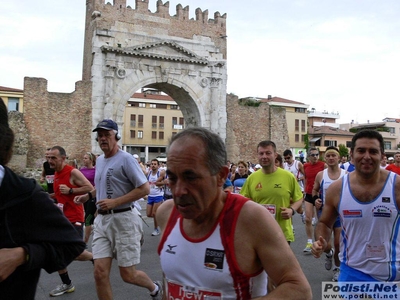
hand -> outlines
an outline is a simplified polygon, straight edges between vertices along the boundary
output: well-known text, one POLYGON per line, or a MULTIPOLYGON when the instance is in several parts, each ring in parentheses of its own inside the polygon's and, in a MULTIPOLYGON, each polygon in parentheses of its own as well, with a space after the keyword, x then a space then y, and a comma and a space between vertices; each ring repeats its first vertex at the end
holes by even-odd
POLYGON ((88 201, 89 197, 86 193, 85 195, 76 196, 73 201, 74 201, 75 204, 79 205, 84 203, 88 201))
POLYGON ((282 207, 280 208, 281 210, 281 215, 283 219, 290 219, 292 216, 293 212, 291 208, 282 207))
POLYGON ((44 183, 45 179, 44 177, 40 177, 40 183, 44 183))
POLYGON ((69 192, 70 188, 66 185, 64 184, 60 184, 59 187, 60 193, 63 194, 69 194, 69 192))
POLYGON ((15 270, 18 266, 22 265, 25 261, 25 251, 22 247, 19 247, 15 248, 6 248, 0 249, 0 282, 1 282, 8 278, 15 270))
POLYGON ((318 240, 313 243, 311 250, 311 252, 315 258, 319 258, 324 251, 327 245, 327 242, 321 235, 318 240))
POLYGON ((316 198, 315 205, 315 206, 317 210, 320 210, 322 206, 322 201, 319 197, 317 200, 316 198))
POLYGON ((96 204, 98 205, 99 209, 104 210, 110 210, 115 208, 116 206, 114 199, 103 199, 99 201, 98 200, 96 204))

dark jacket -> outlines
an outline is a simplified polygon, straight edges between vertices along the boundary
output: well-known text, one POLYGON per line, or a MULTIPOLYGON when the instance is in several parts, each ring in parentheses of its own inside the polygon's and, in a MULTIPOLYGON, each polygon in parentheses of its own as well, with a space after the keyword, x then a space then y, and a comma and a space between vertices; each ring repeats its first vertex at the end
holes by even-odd
POLYGON ((26 249, 29 255, 28 261, 23 265, 19 267, 4 281, 0 283, 0 299, 34 299, 41 268, 50 273, 63 269, 85 250, 85 243, 70 222, 66 219, 61 211, 37 183, 34 179, 29 179, 18 176, 5 166, 5 175, 0 187, 0 248, 7 248, 22 247, 26 249))

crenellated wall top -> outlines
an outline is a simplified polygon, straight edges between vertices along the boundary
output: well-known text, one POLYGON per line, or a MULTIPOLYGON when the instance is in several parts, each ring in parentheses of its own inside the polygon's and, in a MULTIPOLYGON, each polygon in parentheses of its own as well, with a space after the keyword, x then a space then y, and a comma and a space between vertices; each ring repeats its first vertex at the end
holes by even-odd
MULTIPOLYGON (((135 0, 135 8, 133 8, 127 4, 127 0, 113 0, 112 2, 105 0, 87 0, 93 3, 92 10, 101 12, 104 10, 110 11, 113 10, 116 12, 122 12, 128 15, 130 11, 138 13, 146 14, 166 18, 174 18, 180 20, 189 20, 189 10, 189 6, 183 7, 180 3, 176 7, 176 14, 172 16, 170 15, 169 10, 170 3, 167 0, 164 4, 162 0, 157 0, 156 5, 156 12, 151 12, 149 8, 149 0, 135 0)), ((203 23, 216 24, 222 27, 225 27, 227 15, 226 13, 222 15, 218 11, 214 13, 214 19, 209 19, 208 16, 209 14, 207 9, 203 11, 199 7, 195 11, 195 19, 193 18, 190 19, 192 21, 197 21, 203 23)))

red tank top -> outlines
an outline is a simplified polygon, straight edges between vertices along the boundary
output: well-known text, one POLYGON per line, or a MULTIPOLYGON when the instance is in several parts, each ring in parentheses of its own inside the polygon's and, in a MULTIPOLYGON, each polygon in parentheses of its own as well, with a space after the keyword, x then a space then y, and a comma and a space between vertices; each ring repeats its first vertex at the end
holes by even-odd
POLYGON ((70 179, 71 173, 74 168, 71 166, 67 165, 59 172, 55 172, 54 183, 54 190, 58 203, 63 204, 63 210, 64 214, 71 223, 79 222, 84 223, 84 210, 83 205, 78 205, 73 202, 74 197, 77 195, 73 194, 61 194, 59 187, 60 184, 64 184, 71 188, 78 188, 70 183, 70 179))

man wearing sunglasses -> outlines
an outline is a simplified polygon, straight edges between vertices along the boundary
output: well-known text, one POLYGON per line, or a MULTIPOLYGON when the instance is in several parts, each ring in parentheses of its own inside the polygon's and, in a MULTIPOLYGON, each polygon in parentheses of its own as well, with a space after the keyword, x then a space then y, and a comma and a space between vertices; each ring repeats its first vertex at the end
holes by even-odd
POLYGON ((313 240, 312 237, 313 235, 312 220, 314 212, 315 200, 320 197, 316 196, 312 197, 312 192, 315 179, 316 175, 327 167, 325 163, 319 160, 319 150, 313 147, 309 149, 308 160, 310 161, 304 164, 305 186, 305 196, 304 200, 305 206, 305 226, 307 238, 307 243, 305 249, 302 251, 306 253, 311 253, 311 249, 313 240))

